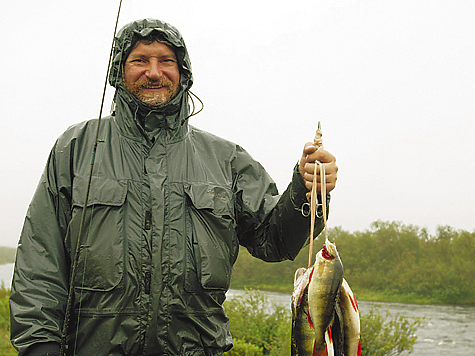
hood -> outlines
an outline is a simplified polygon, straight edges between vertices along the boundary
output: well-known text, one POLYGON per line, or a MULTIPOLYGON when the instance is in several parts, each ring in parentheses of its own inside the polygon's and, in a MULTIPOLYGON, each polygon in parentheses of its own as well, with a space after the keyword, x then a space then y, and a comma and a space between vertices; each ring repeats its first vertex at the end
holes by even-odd
POLYGON ((180 73, 180 83, 183 90, 189 89, 193 82, 192 77, 191 64, 187 50, 182 36, 176 28, 162 21, 154 19, 145 19, 132 22, 120 29, 114 40, 113 58, 109 78, 109 82, 113 87, 117 88, 121 86, 123 81, 122 74, 122 67, 133 46, 138 40, 147 36, 155 31, 161 34, 167 42, 173 45, 178 62, 180 73))
MULTIPOLYGON (((119 31, 115 38, 111 66, 108 81, 116 90, 114 99, 116 106, 116 115, 119 120, 133 117, 140 126, 149 135, 155 136, 162 129, 178 129, 189 116, 188 92, 193 82, 190 59, 182 36, 176 28, 164 22, 154 19, 142 19, 127 24, 119 31), (153 32, 158 32, 168 42, 172 45, 177 58, 180 75, 180 91, 176 97, 165 106, 158 108, 153 108, 144 104, 127 91, 123 84, 122 70, 125 60, 137 41, 151 34, 153 32)), ((124 123, 128 126, 132 123, 124 123)))

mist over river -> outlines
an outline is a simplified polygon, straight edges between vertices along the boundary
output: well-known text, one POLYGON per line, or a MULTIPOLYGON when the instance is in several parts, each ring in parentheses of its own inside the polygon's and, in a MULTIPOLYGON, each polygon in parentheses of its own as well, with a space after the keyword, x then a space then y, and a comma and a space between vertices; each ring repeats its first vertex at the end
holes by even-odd
MULTIPOLYGON (((393 315, 398 313, 407 317, 425 317, 427 322, 424 326, 419 328, 416 333, 418 337, 411 355, 418 356, 433 356, 437 355, 464 356, 475 356, 475 307, 471 306, 429 305, 424 305, 397 303, 389 303, 358 301, 361 315, 367 314, 371 308, 380 308, 384 313, 386 309, 393 315)), ((290 303, 291 295, 286 293, 264 292, 270 302, 274 302, 290 309, 290 303)), ((245 294, 243 290, 230 290, 227 294, 228 299, 245 294)))

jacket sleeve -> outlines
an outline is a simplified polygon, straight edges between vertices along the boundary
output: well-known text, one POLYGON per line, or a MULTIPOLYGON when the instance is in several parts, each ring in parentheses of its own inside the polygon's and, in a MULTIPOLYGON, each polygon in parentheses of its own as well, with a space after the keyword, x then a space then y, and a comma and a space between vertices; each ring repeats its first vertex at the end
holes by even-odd
POLYGON ((63 242, 70 210, 68 194, 60 191, 56 183, 58 174, 56 169, 55 150, 53 149, 50 155, 45 169, 27 212, 19 242, 14 270, 10 301, 11 319, 11 340, 14 347, 19 351, 19 355, 54 355, 59 349, 64 313, 68 290, 69 270, 69 256, 65 251, 63 242))
MULTIPOLYGON (((241 245, 245 246, 252 255, 265 261, 272 261, 293 260, 297 255, 308 239, 310 230, 310 217, 302 215, 302 206, 307 202, 306 195, 308 191, 300 174, 294 169, 291 181, 284 193, 279 195, 275 184, 263 167, 250 157, 248 153, 238 146, 235 161, 235 191, 238 239, 241 245)), ((323 221, 320 217, 315 220, 315 237, 323 230, 323 221)), ((329 202, 329 195, 326 200, 329 202)))

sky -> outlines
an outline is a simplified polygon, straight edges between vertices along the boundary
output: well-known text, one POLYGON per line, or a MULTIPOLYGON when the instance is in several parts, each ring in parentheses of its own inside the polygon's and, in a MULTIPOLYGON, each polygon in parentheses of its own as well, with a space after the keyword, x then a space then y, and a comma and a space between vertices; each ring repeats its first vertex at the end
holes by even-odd
MULTIPOLYGON (((324 148, 335 155, 339 168, 337 185, 332 195, 328 225, 352 232, 366 230, 377 220, 399 222, 424 228, 434 235, 438 226, 449 226, 458 230, 475 231, 475 2, 471 0, 319 0, 276 1, 168 0, 123 0, 119 27, 139 18, 159 18, 177 27, 184 37, 191 58, 194 80, 192 91, 204 101, 204 111, 189 120, 191 124, 241 145, 267 169, 282 193, 290 181, 293 167, 300 157, 305 143, 313 140, 317 124, 321 121, 324 148)), ((26 211, 55 140, 68 126, 99 116, 107 65, 119 1, 16 0, 0 4, 0 28, 2 40, 0 100, 1 214, 0 246, 16 246, 26 211)), ((108 115, 114 90, 107 87, 103 116, 108 115)))

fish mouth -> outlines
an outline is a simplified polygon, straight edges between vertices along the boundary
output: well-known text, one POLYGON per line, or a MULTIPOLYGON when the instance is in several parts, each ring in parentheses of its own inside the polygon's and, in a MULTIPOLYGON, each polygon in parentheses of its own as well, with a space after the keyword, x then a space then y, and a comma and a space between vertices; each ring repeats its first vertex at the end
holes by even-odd
POLYGON ((336 256, 336 249, 335 245, 328 241, 326 241, 323 246, 322 251, 322 257, 328 260, 333 260, 336 256))

